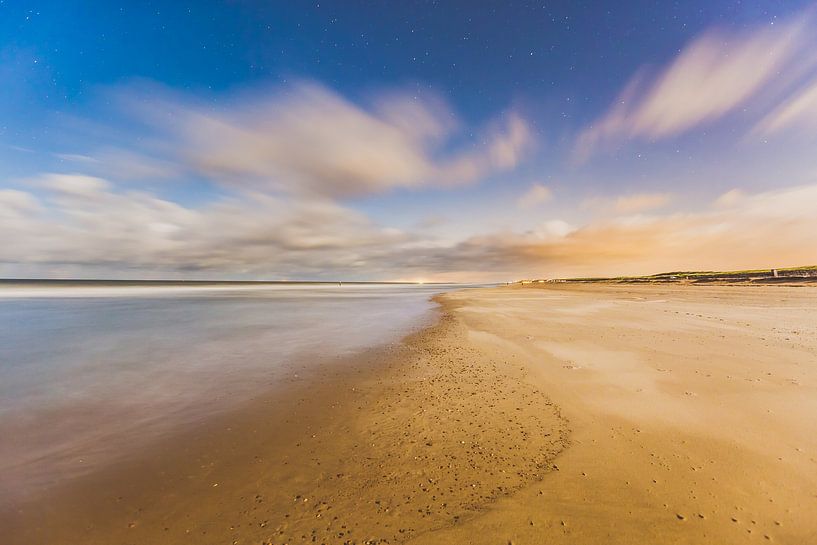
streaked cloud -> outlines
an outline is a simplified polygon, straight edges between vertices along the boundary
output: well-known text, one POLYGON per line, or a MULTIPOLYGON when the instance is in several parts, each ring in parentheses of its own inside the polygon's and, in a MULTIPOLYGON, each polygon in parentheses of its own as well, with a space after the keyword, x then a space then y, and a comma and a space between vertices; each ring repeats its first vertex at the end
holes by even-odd
POLYGON ((81 154, 63 153, 56 153, 55 156, 63 161, 74 163, 83 164, 93 164, 99 162, 95 158, 90 156, 81 154))
POLYGON ((474 138, 464 138, 462 123, 443 101, 435 97, 422 97, 396 92, 377 94, 365 104, 356 103, 317 83, 302 82, 282 87, 238 94, 221 101, 217 107, 159 89, 128 90, 120 100, 166 140, 166 153, 183 168, 229 187, 290 194, 339 198, 379 193, 397 188, 448 187, 472 183, 492 174, 514 169, 534 146, 533 132, 525 120, 514 112, 499 115, 483 129, 468 127, 474 138))
POLYGON ((483 168, 487 167, 494 170, 507 170, 512 169, 520 163, 524 154, 529 151, 534 140, 529 126, 518 114, 510 113, 505 120, 496 122, 494 127, 486 135, 489 159, 483 168))
MULTIPOLYGON (((119 92, 120 103, 150 131, 135 132, 130 146, 125 129, 114 142, 89 150, 71 149, 60 157, 67 172, 38 174, 0 190, 0 274, 23 270, 32 275, 165 276, 220 278, 301 278, 499 280, 523 277, 642 273, 670 269, 714 269, 795 265, 817 262, 817 250, 812 237, 817 186, 809 185, 753 194, 745 189, 731 190, 694 212, 672 212, 673 195, 633 181, 634 193, 592 198, 583 210, 567 186, 556 218, 548 214, 552 190, 541 182, 519 188, 518 209, 497 210, 482 201, 469 207, 434 207, 434 189, 460 187, 516 169, 531 155, 536 144, 532 128, 518 113, 508 111, 477 127, 467 125, 441 99, 394 92, 374 94, 359 103, 312 82, 293 86, 231 95, 209 103, 165 90, 119 92), (428 191, 397 219, 402 229, 389 224, 389 214, 365 215, 369 203, 354 198, 408 188, 428 191), (198 185, 205 179, 219 186, 192 196, 165 184, 139 184, 134 181, 175 178, 198 185)), ((642 95, 637 83, 627 92, 644 104, 622 110, 609 137, 664 137, 723 114, 734 105, 713 110, 688 106, 684 119, 658 121, 658 98, 680 97, 673 72, 692 74, 705 83, 707 70, 728 72, 716 81, 739 81, 746 67, 746 50, 757 51, 770 44, 784 51, 800 40, 800 31, 790 22, 783 29, 747 34, 729 47, 739 68, 728 68, 718 53, 707 63, 701 60, 714 43, 711 37, 697 41, 642 95)), ((805 119, 781 107, 770 114, 770 126, 779 131, 805 119)), ((808 111, 809 101, 789 92, 792 112, 808 111)), ((589 194, 611 193, 596 181, 587 187, 589 194)), ((807 84, 796 88, 806 97, 807 84)))
POLYGON ((815 18, 810 9, 787 21, 743 31, 710 30, 688 44, 671 63, 654 78, 648 78, 646 68, 633 77, 607 112, 579 135, 574 149, 577 159, 584 160, 596 150, 614 145, 623 139, 639 139, 656 140, 670 137, 719 119, 745 106, 750 100, 766 93, 772 95, 785 91, 786 86, 817 64, 817 41, 813 33, 815 18))
POLYGON ((171 179, 181 176, 184 171, 184 165, 165 159, 159 158, 143 153, 118 148, 108 147, 96 151, 93 157, 65 154, 59 156, 65 160, 73 162, 95 175, 114 178, 118 180, 144 180, 171 179))
POLYGON ((726 207, 733 206, 741 201, 745 196, 744 192, 737 188, 728 191, 722 194, 716 199, 715 204, 718 206, 726 207))
POLYGON ((632 214, 659 209, 667 206, 673 200, 673 195, 665 192, 647 192, 623 195, 611 198, 596 197, 589 199, 584 202, 584 208, 588 209, 592 209, 603 212, 611 212, 617 214, 632 214))
POLYGON ((539 183, 533 183, 528 189, 517 201, 518 206, 523 209, 528 209, 536 207, 551 200, 553 196, 553 192, 549 187, 539 183))
POLYGON ((810 130, 813 134, 817 134, 817 79, 813 79, 792 96, 777 107, 760 121, 753 132, 766 135, 770 135, 789 128, 810 130))
POLYGON ((666 193, 642 193, 631 195, 618 197, 614 203, 614 207, 617 212, 625 214, 634 213, 658 209, 667 205, 671 200, 671 195, 666 193))

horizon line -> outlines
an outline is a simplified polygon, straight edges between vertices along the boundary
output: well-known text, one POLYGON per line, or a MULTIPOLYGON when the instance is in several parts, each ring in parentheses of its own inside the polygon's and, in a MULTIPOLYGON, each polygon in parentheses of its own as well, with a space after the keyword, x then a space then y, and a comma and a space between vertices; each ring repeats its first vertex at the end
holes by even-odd
MULTIPOLYGON (((339 284, 392 284, 431 285, 454 284, 469 284, 474 282, 461 282, 457 281, 447 282, 440 282, 389 280, 380 281, 374 280, 222 280, 162 279, 121 279, 99 278, 0 278, 0 283, 15 283, 38 282, 61 283, 91 283, 100 282, 111 283, 152 284, 339 284)), ((503 283, 501 282, 487 282, 491 283, 503 283)))

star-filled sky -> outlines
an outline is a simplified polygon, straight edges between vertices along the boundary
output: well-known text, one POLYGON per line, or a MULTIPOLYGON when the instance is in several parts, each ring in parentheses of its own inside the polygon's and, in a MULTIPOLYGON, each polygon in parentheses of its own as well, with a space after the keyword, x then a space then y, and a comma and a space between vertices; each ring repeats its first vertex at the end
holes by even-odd
POLYGON ((0 0, 0 277, 500 281, 531 277, 651 273, 667 270, 758 268, 817 264, 817 3, 792 1, 577 2, 453 1, 188 2, 44 1, 0 0))

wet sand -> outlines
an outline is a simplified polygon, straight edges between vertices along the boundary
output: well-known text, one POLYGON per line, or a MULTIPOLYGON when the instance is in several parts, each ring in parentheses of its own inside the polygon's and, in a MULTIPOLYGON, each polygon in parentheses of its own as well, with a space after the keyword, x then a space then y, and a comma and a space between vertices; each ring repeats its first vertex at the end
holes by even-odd
POLYGON ((0 519, 0 526, 11 528, 6 543, 94 544, 223 543, 398 543, 481 515, 495 501, 541 479, 566 442, 567 428, 558 410, 528 378, 528 370, 510 360, 485 358, 468 345, 466 328, 448 315, 435 327, 410 336, 404 343, 345 362, 335 362, 294 378, 289 388, 258 400, 247 407, 160 444, 128 461, 83 479, 0 519))
POLYGON ((752 286, 605 286, 552 285, 466 290, 440 296, 443 312, 440 323, 394 346, 292 378, 288 388, 249 402, 247 407, 169 438, 129 459, 0 516, 0 524, 10 544, 339 543, 487 544, 560 543, 817 543, 817 289, 812 287, 752 286))

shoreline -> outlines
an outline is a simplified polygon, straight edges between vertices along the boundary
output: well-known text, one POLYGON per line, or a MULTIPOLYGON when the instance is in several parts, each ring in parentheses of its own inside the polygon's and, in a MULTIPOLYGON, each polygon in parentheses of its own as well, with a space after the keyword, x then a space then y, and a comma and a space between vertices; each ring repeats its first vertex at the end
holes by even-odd
POLYGON ((523 369, 504 369, 469 352, 464 332, 445 310, 439 310, 436 323, 406 336, 401 343, 368 351, 343 362, 317 366, 284 391, 260 397, 245 407, 203 424, 200 429, 183 432, 127 460, 66 485, 17 512, 5 514, 0 525, 14 528, 10 545, 44 541, 52 543, 188 543, 192 536, 203 543, 262 543, 325 542, 330 543, 401 542, 461 522, 485 511, 488 505, 542 476, 565 445, 567 430, 558 410, 542 393, 526 381, 523 369))
POLYGON ((14 516, 11 545, 35 542, 101 544, 250 543, 410 543, 414 545, 524 543, 628 544, 638 542, 675 543, 804 543, 817 537, 817 507, 813 502, 817 481, 817 439, 809 432, 817 407, 817 290, 809 287, 569 285, 559 284, 461 290, 434 297, 441 305, 438 323, 407 336, 401 343, 373 351, 299 379, 288 390, 171 440, 147 454, 68 488, 14 516))
POLYGON ((271 289, 259 293, 232 286, 228 292, 215 294, 195 288, 191 293, 141 293, 141 288, 124 288, 128 293, 85 297, 83 288, 71 288, 71 298, 44 298, 0 301, 0 321, 10 320, 0 337, 7 360, 0 382, 0 435, 15 439, 0 442, 0 504, 9 505, 24 496, 100 467, 225 412, 247 405, 248 400, 274 391, 280 378, 287 387, 292 376, 309 376, 311 366, 351 361, 356 353, 398 342, 407 334, 433 323, 438 305, 428 299, 438 288, 350 287, 271 289))

